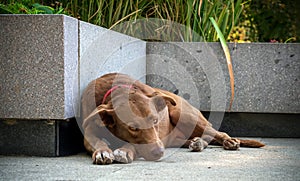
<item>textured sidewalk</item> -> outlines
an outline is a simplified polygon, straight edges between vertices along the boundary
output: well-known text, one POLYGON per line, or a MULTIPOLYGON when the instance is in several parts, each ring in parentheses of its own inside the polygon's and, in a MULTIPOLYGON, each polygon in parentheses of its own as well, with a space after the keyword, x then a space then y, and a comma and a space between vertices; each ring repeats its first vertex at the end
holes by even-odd
POLYGON ((220 147, 214 146, 210 146, 201 153, 190 152, 186 149, 167 149, 163 160, 152 162, 141 160, 137 160, 130 164, 93 165, 89 156, 84 153, 72 156, 64 157, 39 157, 17 156, 0 156, 0 180, 231 180, 300 180, 300 139, 286 139, 254 138, 265 143, 265 147, 260 149, 242 148, 238 151, 225 151, 220 147))

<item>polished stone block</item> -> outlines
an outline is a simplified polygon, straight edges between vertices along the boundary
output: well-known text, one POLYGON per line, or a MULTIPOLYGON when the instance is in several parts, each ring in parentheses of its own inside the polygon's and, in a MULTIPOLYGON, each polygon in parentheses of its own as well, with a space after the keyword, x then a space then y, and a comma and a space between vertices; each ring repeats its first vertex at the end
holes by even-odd
POLYGON ((0 50, 0 73, 1 77, 0 82, 0 99, 1 103, 0 112, 0 118, 37 119, 64 119, 75 116, 72 105, 73 94, 76 94, 76 85, 73 80, 77 78, 76 74, 78 66, 78 22, 76 19, 62 15, 0 15, 0 50))

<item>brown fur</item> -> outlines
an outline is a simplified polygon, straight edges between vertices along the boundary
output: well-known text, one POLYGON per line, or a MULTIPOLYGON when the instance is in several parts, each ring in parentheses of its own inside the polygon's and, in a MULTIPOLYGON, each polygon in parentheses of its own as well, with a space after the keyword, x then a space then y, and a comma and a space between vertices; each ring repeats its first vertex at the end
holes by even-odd
POLYGON ((92 159, 95 164, 109 164, 115 161, 125 163, 129 163, 138 157, 142 157, 148 160, 159 160, 163 155, 165 147, 176 147, 180 146, 189 148, 192 151, 201 151, 211 142, 215 142, 223 146, 224 149, 233 150, 237 150, 239 146, 254 147, 260 147, 265 146, 261 143, 253 140, 240 140, 229 136, 225 133, 214 130, 211 124, 205 119, 201 112, 192 106, 185 100, 179 96, 167 91, 151 87, 133 79, 126 75, 113 73, 105 75, 91 82, 87 87, 82 97, 82 112, 84 135, 84 144, 88 152, 92 154, 92 159), (102 104, 103 97, 107 91, 111 89, 114 85, 132 85, 132 88, 126 88, 121 86, 113 91, 102 104))

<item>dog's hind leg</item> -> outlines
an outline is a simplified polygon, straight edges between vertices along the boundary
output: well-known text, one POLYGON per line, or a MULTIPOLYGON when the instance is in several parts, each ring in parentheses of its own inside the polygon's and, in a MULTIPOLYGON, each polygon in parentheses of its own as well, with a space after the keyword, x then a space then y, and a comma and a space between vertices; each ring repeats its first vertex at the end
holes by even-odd
POLYGON ((187 147, 191 150, 190 151, 196 152, 200 152, 205 149, 208 145, 208 143, 203 139, 199 137, 194 137, 193 139, 189 140, 188 140, 189 142, 189 146, 187 147))
POLYGON ((240 146, 240 141, 237 139, 231 137, 225 133, 215 130, 205 117, 204 117, 200 111, 191 105, 185 100, 177 97, 178 98, 176 107, 168 102, 169 115, 171 123, 179 130, 184 134, 187 139, 192 139, 196 137, 200 137, 208 143, 214 139, 223 146, 224 149, 231 150, 237 150, 240 146))
POLYGON ((218 143, 223 146, 224 149, 229 150, 235 150, 239 149, 240 145, 240 140, 235 138, 232 138, 227 134, 223 132, 220 132, 209 126, 207 127, 206 127, 204 131, 202 136, 206 141, 210 143, 211 142, 215 144, 216 143, 218 143))
POLYGON ((208 142, 205 140, 199 137, 195 137, 191 139, 186 139, 185 135, 179 130, 176 128, 170 133, 169 138, 169 139, 162 140, 164 143, 166 147, 178 147, 189 148, 191 152, 192 151, 195 152, 199 152, 206 148, 208 146, 208 142))
POLYGON ((168 145, 168 147, 176 147, 189 148, 190 151, 195 152, 200 152, 204 150, 208 145, 208 143, 206 141, 199 137, 194 137, 193 139, 185 140, 186 139, 177 138, 173 140, 172 144, 168 145))

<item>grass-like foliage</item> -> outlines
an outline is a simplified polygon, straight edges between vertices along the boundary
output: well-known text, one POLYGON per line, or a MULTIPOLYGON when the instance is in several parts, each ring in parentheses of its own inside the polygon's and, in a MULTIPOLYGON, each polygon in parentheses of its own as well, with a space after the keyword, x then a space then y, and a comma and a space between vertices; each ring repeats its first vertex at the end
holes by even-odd
MULTIPOLYGON (((160 0, 128 0, 124 1, 120 0, 72 0, 70 1, 64 0, 64 3, 70 11, 73 17, 77 17, 84 21, 85 21, 108 28, 113 28, 125 22, 129 21, 133 22, 137 20, 148 18, 163 19, 167 22, 175 22, 182 25, 186 28, 183 35, 181 33, 181 41, 205 41, 212 42, 217 41, 218 37, 216 32, 209 18, 212 17, 215 19, 217 24, 226 40, 227 40, 235 25, 237 25, 239 18, 243 9, 243 4, 242 0, 160 0), (196 37, 194 33, 198 34, 196 37)), ((165 24, 161 24, 161 28, 156 28, 157 37, 153 39, 159 39, 162 33, 170 32, 175 33, 174 27, 165 24), (174 28, 171 30, 166 30, 169 28, 174 28)), ((128 30, 127 33, 132 35, 137 34, 133 31, 141 31, 140 27, 128 26, 128 30)), ((143 27, 143 31, 147 31, 147 27, 143 27)))

